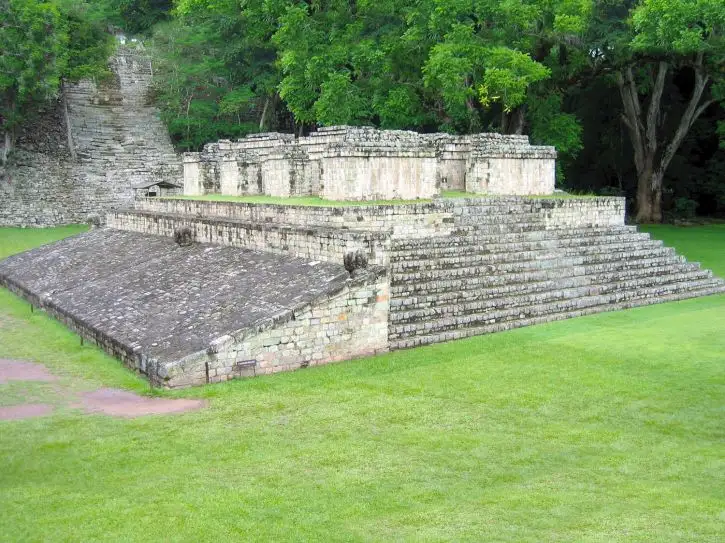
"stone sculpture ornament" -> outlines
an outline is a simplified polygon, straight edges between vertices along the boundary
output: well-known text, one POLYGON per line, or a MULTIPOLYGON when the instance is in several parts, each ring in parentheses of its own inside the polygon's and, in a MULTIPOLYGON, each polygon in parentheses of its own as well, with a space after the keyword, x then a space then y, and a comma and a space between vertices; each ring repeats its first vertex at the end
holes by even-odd
POLYGON ((187 226, 182 226, 174 230, 174 240, 180 247, 184 247, 192 245, 193 241, 193 236, 191 228, 187 226))

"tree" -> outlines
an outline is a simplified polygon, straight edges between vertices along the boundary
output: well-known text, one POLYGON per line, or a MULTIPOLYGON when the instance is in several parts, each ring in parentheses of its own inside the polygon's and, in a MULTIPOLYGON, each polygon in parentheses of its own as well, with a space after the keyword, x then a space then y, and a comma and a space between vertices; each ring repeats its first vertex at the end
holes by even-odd
POLYGON ((622 120, 628 129, 634 152, 634 161, 637 172, 637 206, 636 221, 641 222, 661 222, 663 180, 668 167, 695 121, 714 103, 725 98, 725 82, 721 70, 725 63, 725 12, 721 0, 644 0, 632 11, 632 27, 631 54, 617 73, 617 82, 624 109, 622 120), (662 98, 668 79, 676 69, 692 71, 694 81, 691 95, 685 98, 678 120, 666 122, 668 112, 664 110, 662 98), (640 95, 647 95, 650 99, 645 107, 640 95))
POLYGON ((4 145, 0 159, 4 165, 14 146, 16 129, 26 117, 33 103, 45 101, 57 95, 62 75, 66 67, 68 36, 63 28, 60 12, 53 3, 33 0, 0 0, 0 47, 3 53, 0 57, 0 129, 3 134, 4 145))

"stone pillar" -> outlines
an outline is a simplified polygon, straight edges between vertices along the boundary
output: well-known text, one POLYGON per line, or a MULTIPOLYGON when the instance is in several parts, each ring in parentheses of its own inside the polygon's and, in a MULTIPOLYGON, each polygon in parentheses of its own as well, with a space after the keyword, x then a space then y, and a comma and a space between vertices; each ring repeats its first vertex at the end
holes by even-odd
POLYGON ((437 153, 437 182, 441 190, 447 190, 464 191, 466 188, 466 177, 467 163, 470 153, 471 147, 470 138, 466 136, 457 136, 446 134, 432 134, 429 138, 437 153))
POLYGON ((471 150, 468 161, 466 175, 466 192, 482 194, 517 195, 542 195, 553 194, 555 187, 555 166, 556 152, 553 147, 530 146, 527 136, 507 136, 496 134, 479 134, 471 137, 471 150))
POLYGON ((188 152, 183 154, 183 168, 184 194, 194 196, 204 194, 200 164, 200 153, 194 152, 188 152))

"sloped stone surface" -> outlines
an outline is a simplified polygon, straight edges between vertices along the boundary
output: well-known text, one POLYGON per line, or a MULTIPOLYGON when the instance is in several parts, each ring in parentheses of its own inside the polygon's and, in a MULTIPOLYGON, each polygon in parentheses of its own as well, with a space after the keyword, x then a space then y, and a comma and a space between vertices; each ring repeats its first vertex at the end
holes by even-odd
POLYGON ((174 360, 206 348, 216 338, 309 303, 319 297, 342 289, 349 276, 342 265, 313 261, 238 248, 196 244, 181 248, 168 238, 108 229, 98 229, 0 261, 0 282, 16 290, 20 289, 38 298, 43 305, 50 305, 87 327, 117 342, 123 348, 160 360, 174 360))

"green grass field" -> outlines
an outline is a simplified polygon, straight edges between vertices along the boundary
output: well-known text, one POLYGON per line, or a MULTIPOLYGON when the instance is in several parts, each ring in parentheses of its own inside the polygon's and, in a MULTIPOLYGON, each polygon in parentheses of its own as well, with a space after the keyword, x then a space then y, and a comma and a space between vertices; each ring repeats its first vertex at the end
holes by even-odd
MULTIPOLYGON (((725 534, 725 295, 582 318, 295 372, 164 394, 209 399, 209 409, 180 415, 125 419, 84 415, 64 407, 50 417, 0 422, 0 539, 10 541, 64 540, 81 541, 393 541, 724 541, 725 534)), ((0 289, 0 357, 42 361, 66 383, 82 390, 102 385, 147 390, 146 383, 91 346, 80 347, 77 335, 0 289)), ((650 231, 725 275, 725 227, 683 228, 653 227, 650 231)), ((0 256, 72 233, 74 229, 0 231, 0 256)), ((0 385, 0 403, 8 405, 28 394, 38 400, 52 395, 49 385, 0 385)))

